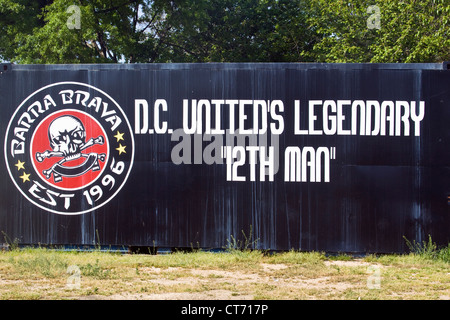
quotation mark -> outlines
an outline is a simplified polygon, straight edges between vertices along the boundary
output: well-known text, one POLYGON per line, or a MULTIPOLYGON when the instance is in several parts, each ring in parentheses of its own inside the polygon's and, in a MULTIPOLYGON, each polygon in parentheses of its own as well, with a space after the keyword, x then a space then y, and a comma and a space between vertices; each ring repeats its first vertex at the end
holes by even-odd
POLYGON ((331 160, 335 160, 336 158, 336 147, 331 147, 330 150, 330 158, 331 160))

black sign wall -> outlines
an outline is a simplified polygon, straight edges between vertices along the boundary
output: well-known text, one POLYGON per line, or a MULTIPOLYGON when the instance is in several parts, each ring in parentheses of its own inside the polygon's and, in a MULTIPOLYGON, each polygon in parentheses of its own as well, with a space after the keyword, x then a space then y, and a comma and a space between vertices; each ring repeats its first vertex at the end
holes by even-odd
POLYGON ((434 242, 446 245, 450 240, 450 168, 449 138, 450 106, 450 73, 445 64, 155 64, 129 65, 18 65, 2 64, 0 78, 0 125, 2 154, 0 192, 0 231, 9 239, 16 239, 20 244, 135 246, 150 247, 225 248, 233 241, 260 249, 281 250, 316 250, 332 252, 405 252, 407 248, 404 238, 421 242, 431 236, 434 242))

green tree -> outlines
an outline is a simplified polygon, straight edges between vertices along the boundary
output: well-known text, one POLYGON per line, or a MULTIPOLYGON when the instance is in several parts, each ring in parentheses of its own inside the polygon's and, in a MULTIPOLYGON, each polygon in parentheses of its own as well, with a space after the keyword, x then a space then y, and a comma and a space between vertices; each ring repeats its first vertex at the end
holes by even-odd
POLYGON ((157 36, 159 61, 186 62, 210 62, 285 61, 305 61, 304 53, 314 34, 305 27, 306 19, 305 1, 297 0, 180 0, 154 4, 164 12, 164 18, 161 22, 161 31, 157 36))
POLYGON ((20 63, 74 63, 127 62, 139 62, 151 60, 154 56, 153 52, 158 35, 162 12, 158 10, 153 1, 127 0, 112 0, 107 2, 98 0, 75 1, 71 0, 37 1, 21 0, 18 4, 11 0, 0 0, 2 18, 0 24, 1 32, 4 36, 0 39, 0 55, 4 59, 20 63), (74 4, 79 8, 80 28, 69 28, 74 13, 66 10, 74 4))
POLYGON ((449 30, 450 2, 446 0, 353 0, 116 0, 0 0, 0 59, 20 63, 28 63, 179 62, 343 62, 438 62, 450 59, 450 43, 449 30), (74 4, 79 9, 80 27, 70 28, 70 22, 75 14, 67 9, 74 4), (379 25, 368 24, 374 16, 379 17, 379 25), (367 9, 373 4, 380 11, 374 12, 367 9))
POLYGON ((306 8, 302 0, 179 0, 175 1, 115 0, 108 1, 92 0, 17 1, 9 0, 0 0, 1 14, 0 29, 2 36, 0 40, 0 58, 20 63, 88 63, 111 62, 190 62, 227 61, 231 62, 250 61, 306 61, 312 58, 308 55, 313 34, 306 26, 306 8), (66 11, 74 3, 80 10, 80 28, 69 29, 67 23, 73 13, 66 11))
POLYGON ((407 1, 395 0, 371 1, 365 0, 348 1, 340 0, 311 0, 308 23, 315 31, 320 40, 315 43, 313 50, 314 60, 326 62, 372 62, 376 63, 389 62, 441 62, 450 59, 450 2, 446 0, 411 0, 407 1), (379 27, 370 28, 371 19, 379 13, 379 27), (377 5, 378 12, 368 10, 371 5, 377 5))
POLYGON ((15 49, 23 43, 23 36, 33 29, 41 27, 45 24, 38 16, 45 5, 42 1, 33 1, 33 2, 22 0, 15 1, 11 0, 0 0, 0 57, 7 60, 12 59, 15 55, 15 49))

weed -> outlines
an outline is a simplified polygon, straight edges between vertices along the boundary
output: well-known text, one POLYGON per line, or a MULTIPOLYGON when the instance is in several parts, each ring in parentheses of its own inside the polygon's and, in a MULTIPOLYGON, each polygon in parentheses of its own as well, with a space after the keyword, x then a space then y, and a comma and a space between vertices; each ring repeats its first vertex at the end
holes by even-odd
POLYGON ((402 237, 404 238, 409 249, 412 254, 422 258, 433 260, 437 260, 445 262, 450 264, 450 243, 445 247, 438 249, 436 243, 432 241, 431 235, 428 236, 428 241, 424 241, 421 243, 413 240, 413 242, 409 241, 406 237, 402 237))
POLYGON ((414 254, 427 258, 434 258, 436 254, 436 250, 437 248, 436 244, 432 241, 431 236, 430 234, 427 241, 423 241, 422 243, 414 241, 413 239, 413 242, 409 241, 405 236, 403 236, 410 251, 414 254))
POLYGON ((298 265, 299 264, 312 266, 313 265, 323 265, 323 262, 326 258, 325 254, 320 252, 302 252, 294 250, 290 250, 290 251, 282 253, 277 253, 272 255, 267 258, 270 263, 286 263, 298 265))
POLYGON ((327 257, 331 260, 342 261, 350 261, 354 258, 352 256, 346 253, 342 253, 340 252, 336 255, 330 255, 327 257))
POLYGON ((243 240, 238 239, 232 235, 230 235, 231 241, 230 239, 226 239, 227 243, 227 245, 224 249, 228 251, 232 251, 236 250, 241 251, 245 251, 254 249, 257 247, 258 239, 253 240, 253 230, 252 225, 250 225, 249 236, 247 236, 243 229, 241 232, 243 236, 243 240))
POLYGON ((16 239, 12 240, 11 239, 3 230, 2 233, 8 250, 18 250, 19 248, 19 239, 15 238, 16 239))
POLYGON ((99 259, 96 259, 96 260, 95 264, 87 263, 87 264, 80 267, 81 273, 84 276, 90 276, 99 279, 105 279, 109 277, 112 271, 108 269, 104 270, 99 264, 99 259))
POLYGON ((24 274, 30 273, 35 274, 40 274, 46 277, 50 278, 54 278, 59 276, 65 273, 68 265, 67 261, 63 259, 55 252, 48 252, 44 248, 35 250, 41 254, 35 255, 28 255, 20 256, 15 259, 12 256, 9 260, 14 266, 24 274))
POLYGON ((448 244, 447 247, 444 247, 439 250, 438 251, 436 254, 436 258, 444 262, 450 263, 450 244, 448 244))
POLYGON ((94 242, 94 246, 97 251, 101 251, 101 247, 99 233, 97 228, 96 231, 97 243, 94 242))

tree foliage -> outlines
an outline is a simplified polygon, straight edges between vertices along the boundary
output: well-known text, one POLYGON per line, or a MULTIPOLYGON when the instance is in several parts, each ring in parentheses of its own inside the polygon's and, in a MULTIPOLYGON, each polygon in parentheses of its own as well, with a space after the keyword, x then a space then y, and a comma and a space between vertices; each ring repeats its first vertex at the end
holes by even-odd
POLYGON ((336 0, 318 0, 311 2, 309 24, 315 27, 316 32, 320 39, 315 45, 313 50, 317 60, 325 62, 375 62, 379 63, 388 62, 438 62, 450 60, 450 0, 388 0, 375 2, 379 9, 379 28, 368 28, 368 22, 377 13, 368 11, 369 7, 375 3, 371 0, 348 1, 336 0))
POLYGON ((176 0, 169 1, 163 0, 0 0, 0 59, 20 63, 91 63, 114 62, 132 63, 155 62, 313 62, 438 62, 450 59, 450 2, 446 0, 385 0, 381 1, 367 0, 176 0), (368 24, 375 14, 367 9, 374 4, 379 10, 377 28, 371 28, 368 24), (71 20, 79 17, 79 27, 71 28, 71 20), (74 4, 78 10, 79 15, 67 9, 74 4))

